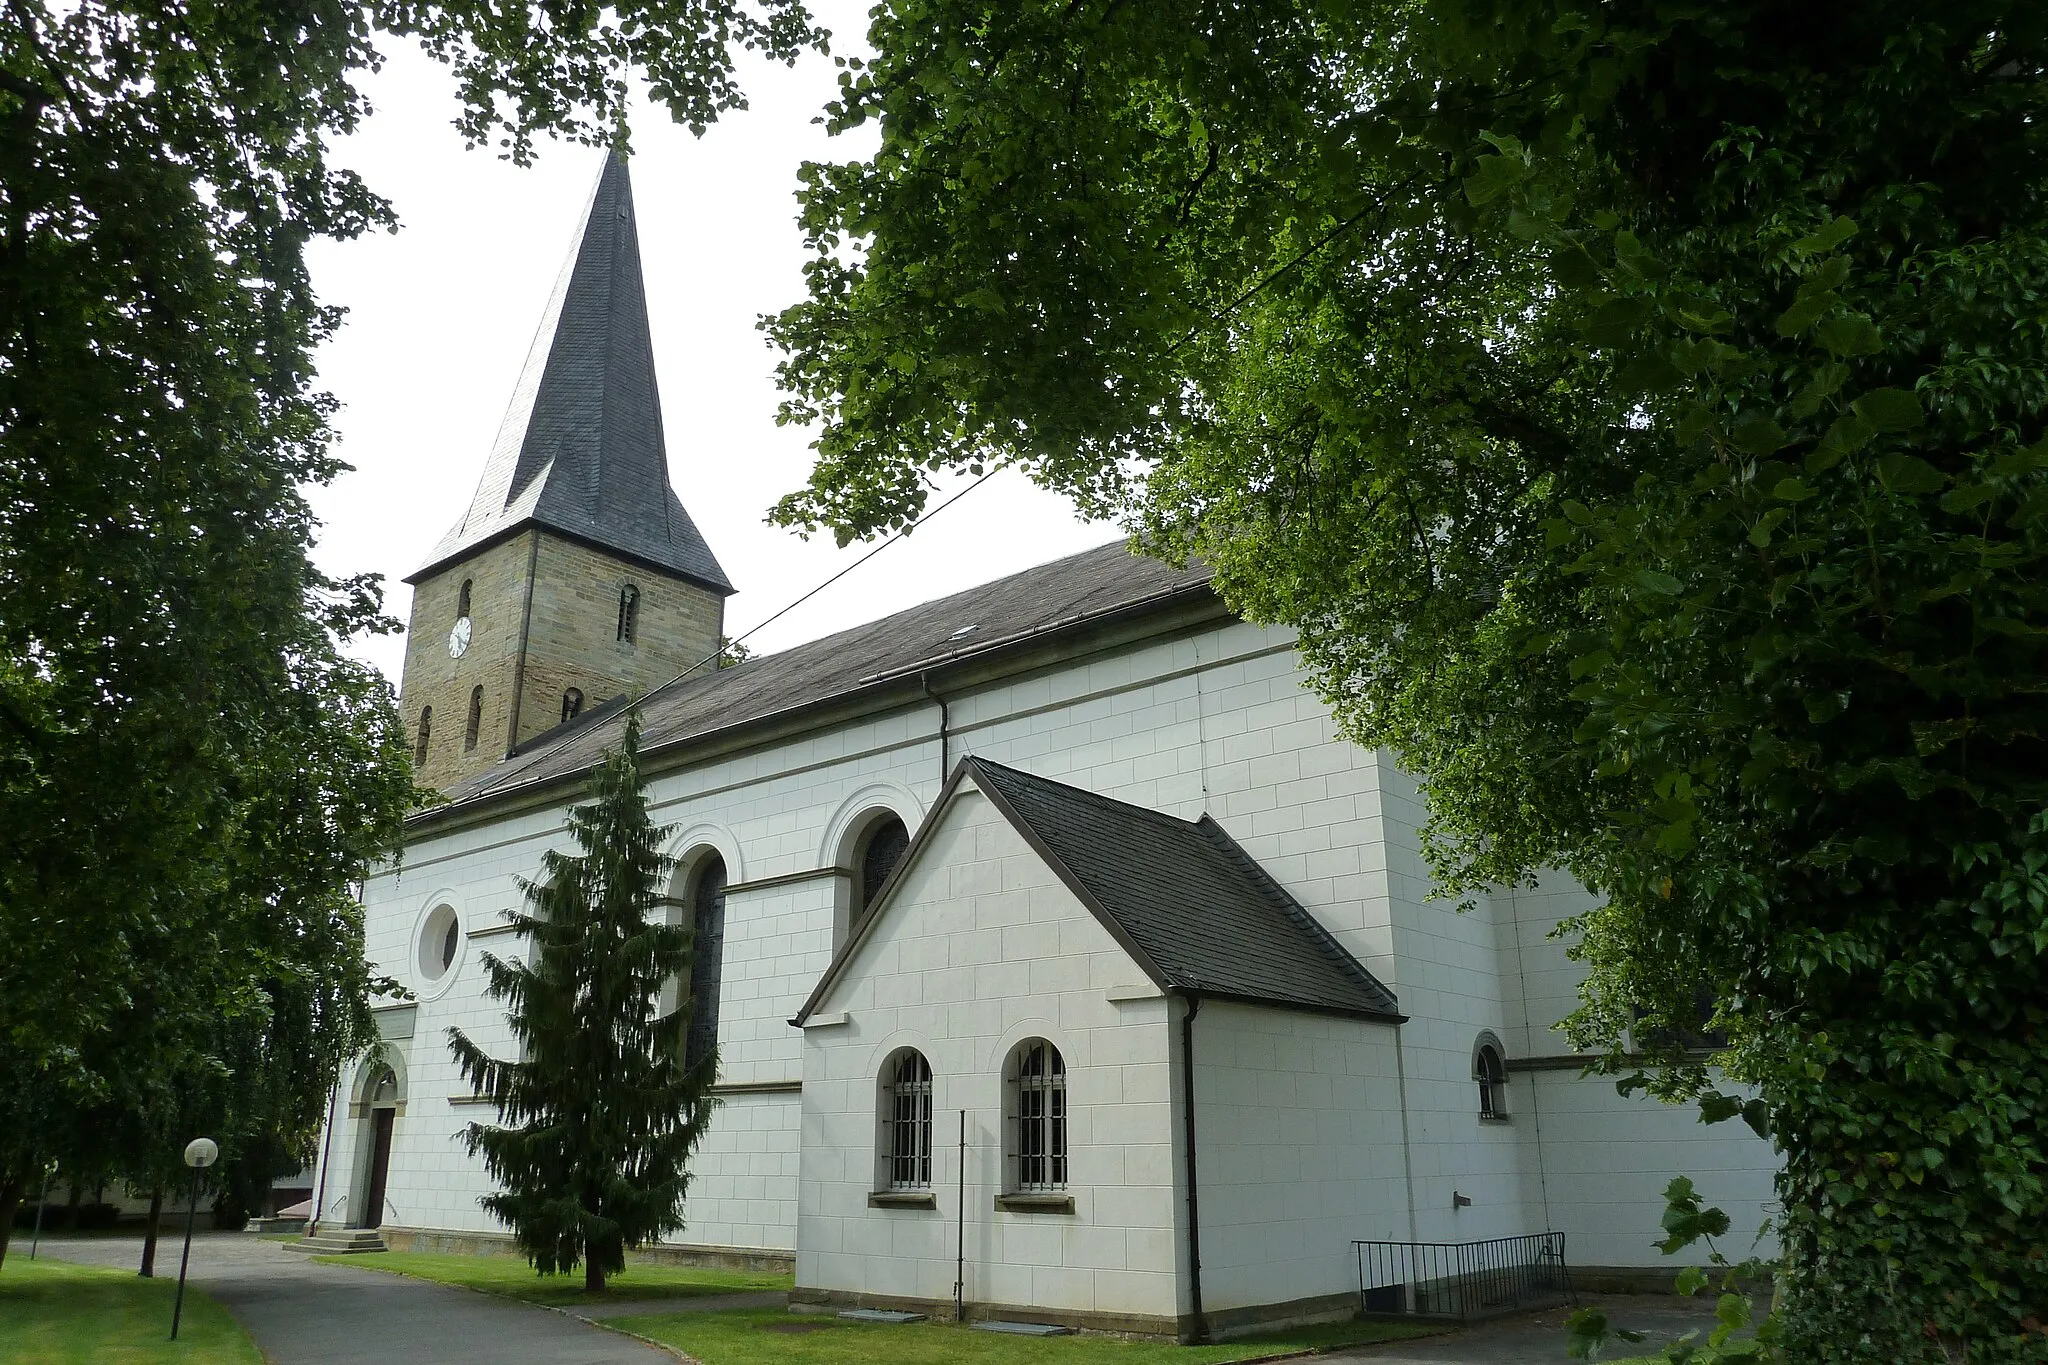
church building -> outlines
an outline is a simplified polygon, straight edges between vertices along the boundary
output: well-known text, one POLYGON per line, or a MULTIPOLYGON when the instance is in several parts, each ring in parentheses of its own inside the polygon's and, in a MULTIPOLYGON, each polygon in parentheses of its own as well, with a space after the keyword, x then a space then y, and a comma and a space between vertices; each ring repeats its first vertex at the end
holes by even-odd
POLYGON ((1366 1301, 1416 1307, 1424 1270, 1470 1253, 1568 1263, 1580 1283, 1669 1275, 1655 1246, 1666 1182, 1685 1174, 1733 1217, 1738 1251, 1765 1218, 1777 1159, 1749 1132, 1588 1079, 1553 1025, 1575 1007, 1580 971, 1552 930, 1590 901, 1567 877, 1495 891, 1466 910, 1430 896, 1416 783, 1387 755, 1350 744, 1310 688, 1290 631, 1236 620, 1195 565, 1178 570, 1113 544, 975 586, 780 653, 718 667, 728 578, 671 484, 626 163, 608 157, 471 503, 417 572, 401 697, 422 777, 447 799, 410 819, 405 852, 363 886, 370 958, 409 992, 378 1010, 381 1042, 343 1082, 315 1181, 321 1226, 377 1230, 392 1247, 474 1249, 508 1240, 478 1202, 490 1183, 458 1134, 493 1113, 463 1082, 445 1044, 450 1025, 489 1048, 514 1046, 500 1008, 484 996, 483 958, 529 951, 507 920, 547 850, 569 848, 565 819, 638 694, 654 817, 673 829, 673 911, 697 928, 686 1046, 719 1049, 719 1101, 670 1255, 795 1270, 797 1301, 995 1317, 1182 1336, 1349 1313, 1366 1301))

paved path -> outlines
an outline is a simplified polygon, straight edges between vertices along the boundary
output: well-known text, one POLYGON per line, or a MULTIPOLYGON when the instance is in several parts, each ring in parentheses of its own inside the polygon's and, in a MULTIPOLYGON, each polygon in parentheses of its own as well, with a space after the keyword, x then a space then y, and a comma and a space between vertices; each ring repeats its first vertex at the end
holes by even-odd
MULTIPOLYGON (((1563 1365, 1567 1360, 1564 1321, 1571 1310, 1567 1308, 1521 1315, 1442 1336, 1338 1352, 1319 1359, 1363 1365, 1563 1365)), ((1696 1327, 1704 1331, 1714 1323, 1712 1299, 1688 1300, 1658 1295, 1580 1295, 1580 1304, 1604 1307, 1613 1326, 1644 1332, 1647 1338, 1639 1344, 1613 1342, 1602 1355, 1606 1360, 1657 1353, 1662 1346, 1696 1327)))
MULTIPOLYGON (((392 1274, 319 1263, 247 1233, 203 1233, 194 1238, 190 1279, 226 1306, 250 1332, 270 1365, 388 1365, 395 1360, 430 1360, 439 1365, 675 1365, 676 1356, 561 1313, 505 1299, 392 1274)), ((139 1264, 141 1238, 46 1238, 41 1253, 79 1262, 132 1269, 139 1264)), ((166 1234, 159 1242, 157 1274, 175 1278, 182 1240, 166 1234)))

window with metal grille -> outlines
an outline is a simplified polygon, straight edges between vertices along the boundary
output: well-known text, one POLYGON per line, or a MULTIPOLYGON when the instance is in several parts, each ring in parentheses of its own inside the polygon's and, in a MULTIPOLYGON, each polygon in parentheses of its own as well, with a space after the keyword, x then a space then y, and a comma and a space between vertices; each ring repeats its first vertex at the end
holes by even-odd
POLYGON ((926 1059, 914 1049, 896 1053, 885 1068, 882 1101, 882 1146, 887 1183, 889 1190, 926 1190, 932 1185, 933 1098, 932 1074, 926 1059))
POLYGON ((908 835, 903 821, 892 814, 879 819, 863 839, 859 871, 860 904, 854 908, 856 915, 864 912, 871 904, 907 849, 908 835))
POLYGON ((1055 1191, 1066 1188, 1068 1173, 1067 1094, 1064 1061, 1057 1048, 1043 1039, 1033 1039, 1022 1044, 1013 1054, 1012 1090, 1015 1116, 1015 1190, 1022 1192, 1055 1191))
POLYGON ((416 731, 414 757, 416 764, 423 764, 429 751, 432 717, 432 707, 422 707, 416 731))
POLYGON ((1479 1089, 1479 1118, 1487 1120, 1504 1120, 1508 1118, 1506 1098, 1507 1075, 1503 1058, 1499 1048, 1490 1039, 1479 1042, 1474 1055, 1474 1075, 1479 1089))
POLYGON ((694 936, 690 977, 691 1013, 685 1053, 686 1063, 694 1065, 717 1046, 722 976, 722 960, 725 925, 727 871, 721 856, 712 852, 697 872, 693 883, 692 904, 694 936))
POLYGON ((579 715, 583 705, 584 697, 578 688, 565 689, 562 699, 561 714, 562 723, 566 723, 579 715))
POLYGON ((483 707, 484 691, 482 685, 474 687, 470 699, 465 738, 465 751, 474 750, 478 741, 483 707))
POLYGON ((633 643, 637 640, 637 614, 640 594, 634 585, 628 584, 621 587, 618 605, 617 638, 620 642, 633 643))

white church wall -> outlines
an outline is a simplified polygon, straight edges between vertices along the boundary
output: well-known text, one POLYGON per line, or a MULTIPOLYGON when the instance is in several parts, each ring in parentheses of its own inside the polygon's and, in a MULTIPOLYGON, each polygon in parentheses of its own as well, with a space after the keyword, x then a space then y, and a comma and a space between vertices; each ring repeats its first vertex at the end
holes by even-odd
POLYGON ((1400 1034, 1415 1212, 1413 1241, 1466 1242, 1545 1231, 1540 1197, 1524 1177, 1523 1145, 1534 1141, 1515 1111, 1515 1086, 1509 1085, 1507 1122, 1480 1118, 1473 1054, 1482 1034, 1505 1037, 1509 1020, 1497 922, 1499 908, 1483 894, 1462 911, 1454 900, 1432 899, 1434 882, 1422 854, 1420 830, 1428 815, 1415 782, 1384 752, 1377 756, 1381 851, 1386 901, 1393 928, 1393 988, 1408 1019, 1400 1034))
MULTIPOLYGON (((1733 1224, 1720 1249, 1737 1261, 1749 1254, 1760 1226, 1774 1206, 1773 1181, 1777 1163, 1773 1149, 1737 1120, 1703 1127, 1693 1105, 1667 1105, 1640 1093, 1623 1098, 1610 1079, 1583 1078, 1576 1070, 1537 1072, 1517 1080, 1534 1093, 1553 1225, 1567 1234, 1567 1255, 1574 1266, 1653 1267, 1675 1272, 1679 1265, 1704 1261, 1704 1248, 1695 1248, 1677 1259, 1665 1258, 1653 1244, 1662 1237, 1663 1190, 1674 1176, 1689 1176, 1707 1203, 1725 1209, 1733 1224)), ((1767 1241, 1759 1250, 1769 1255, 1773 1244, 1767 1241)))
POLYGON ((1723 1207, 1734 1224, 1723 1250, 1738 1260, 1748 1252, 1772 1204, 1778 1159, 1772 1147, 1739 1122, 1702 1126, 1695 1105, 1666 1105, 1646 1094, 1619 1095, 1613 1078, 1584 1076, 1568 1039, 1553 1026, 1577 1008, 1585 967, 1566 956, 1567 941, 1550 936, 1562 919, 1595 906, 1596 899, 1562 872, 1539 876, 1535 886, 1497 892, 1518 967, 1513 978, 1510 1057, 1542 1068, 1514 1073, 1509 1089, 1518 1124, 1526 1123, 1534 1141, 1525 1148, 1526 1178, 1536 1183, 1549 1226, 1567 1234, 1567 1255, 1576 1266, 1671 1268, 1700 1258, 1698 1251, 1673 1262, 1656 1250, 1665 1187, 1674 1176, 1689 1176, 1709 1203, 1723 1207))
POLYGON ((1386 1024, 1209 1001, 1202 1004, 1194 1021, 1196 1131, 1204 1308, 1210 1313, 1356 1292, 1358 1282, 1353 1239, 1406 1239, 1407 1208, 1394 1028, 1386 1024))
MULTIPOLYGON (((1509 1082, 1510 1123, 1480 1122, 1470 1050, 1482 1028, 1502 1038, 1511 1062, 1565 1050, 1548 1025, 1572 1008, 1579 969, 1544 932, 1585 897, 1567 878, 1485 900, 1470 914, 1431 900, 1415 832, 1424 814, 1412 783, 1390 759, 1342 741, 1329 710, 1308 690, 1288 632, 1228 622, 1180 639, 1136 643, 1101 657, 949 694, 945 764, 969 752, 1189 819, 1207 810, 1400 997, 1408 1121, 1406 1163, 1415 1170, 1416 1238, 1465 1241, 1561 1225, 1563 1203, 1580 1195, 1532 1112, 1536 1081, 1518 1070, 1509 1082)), ((943 775, 937 705, 916 704, 657 776, 649 788, 657 819, 682 831, 715 829, 732 865, 720 1034, 724 1082, 758 1089, 730 1096, 699 1159, 684 1242, 791 1249, 797 1242, 796 1096, 759 1091, 798 1081, 804 1045, 786 1021, 822 974, 845 927, 847 883, 825 863, 832 832, 861 792, 912 816, 935 800, 943 775)), ((453 1022, 490 1047, 510 1046, 499 1007, 481 997, 480 948, 508 952, 517 940, 497 935, 466 943, 446 991, 424 992, 409 1056, 416 1068, 411 1101, 395 1130, 390 1192, 395 1222, 468 1231, 497 1230, 475 1202, 489 1182, 454 1140, 461 1125, 490 1111, 448 1102, 465 1089, 448 1061, 442 1032, 453 1022)), ((467 929, 486 927, 519 901, 516 878, 536 876, 544 849, 568 847, 561 802, 416 840, 400 865, 371 879, 365 894, 370 957, 418 989, 415 934, 424 903, 443 891, 457 902, 467 929)), ((334 1145, 328 1202, 354 1178, 355 1146, 343 1131, 334 1145)), ((1770 1157, 1742 1156, 1768 1173, 1770 1157)))
POLYGON ((955 1275, 959 1112, 967 1110, 966 1295, 971 1302, 1168 1318, 1177 1312, 1174 1177, 1165 1000, 1155 998, 1116 1003, 1108 995, 1144 978, 1111 937, 983 797, 969 789, 952 805, 876 925, 819 1008, 821 1021, 843 1012, 849 1021, 806 1028, 797 1271, 798 1290, 886 1299, 951 1300, 955 1275), (1006 1212, 993 1207, 1004 1177, 1004 1064, 1012 1047, 1030 1037, 1045 1037, 1061 1050, 1067 1074, 1072 1214, 1006 1212), (891 1056, 902 1046, 922 1050, 932 1068, 935 1116, 932 1209, 869 1207, 877 1179, 879 1077, 891 1056))

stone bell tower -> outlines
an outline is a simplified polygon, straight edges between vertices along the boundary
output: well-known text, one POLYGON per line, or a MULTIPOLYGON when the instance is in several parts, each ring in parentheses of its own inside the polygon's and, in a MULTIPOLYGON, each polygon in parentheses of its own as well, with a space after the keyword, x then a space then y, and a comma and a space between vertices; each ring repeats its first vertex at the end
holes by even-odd
POLYGON ((651 690, 716 653, 721 638, 724 600, 734 590, 670 484, 628 169, 622 157, 608 153, 570 255, 558 280, 470 506, 407 582, 414 586, 401 698, 423 785, 455 788, 542 734, 619 695, 651 690))

